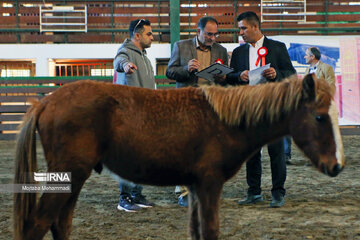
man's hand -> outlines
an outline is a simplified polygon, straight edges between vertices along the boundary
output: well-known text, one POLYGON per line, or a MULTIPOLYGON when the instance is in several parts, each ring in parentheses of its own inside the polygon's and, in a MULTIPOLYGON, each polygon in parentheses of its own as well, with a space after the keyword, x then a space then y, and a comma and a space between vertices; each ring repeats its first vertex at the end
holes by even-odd
POLYGON ((193 72, 194 70, 198 70, 198 69, 200 66, 200 62, 196 59, 191 59, 188 63, 188 70, 189 72, 193 72))
POLYGON ((131 74, 135 72, 136 69, 137 71, 137 67, 134 63, 130 62, 126 64, 124 68, 124 72, 127 74, 131 74))
POLYGON ((226 75, 219 75, 217 74, 213 76, 214 80, 215 83, 220 84, 224 83, 226 79, 226 75))
POLYGON ((246 70, 242 72, 241 73, 239 77, 241 82, 242 81, 245 82, 249 82, 249 72, 250 71, 246 70))
POLYGON ((269 67, 271 68, 264 70, 263 76, 267 79, 268 79, 272 80, 276 78, 277 74, 276 75, 276 71, 273 67, 269 67))

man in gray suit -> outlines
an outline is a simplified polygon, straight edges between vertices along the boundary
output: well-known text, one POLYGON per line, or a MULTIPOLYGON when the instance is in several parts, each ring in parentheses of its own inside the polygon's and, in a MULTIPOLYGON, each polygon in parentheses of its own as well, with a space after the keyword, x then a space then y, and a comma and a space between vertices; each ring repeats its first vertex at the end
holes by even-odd
MULTIPOLYGON (((228 65, 228 54, 226 48, 217 43, 216 44, 216 39, 219 35, 218 31, 218 23, 216 19, 209 16, 205 16, 200 19, 198 23, 197 36, 191 39, 183 40, 176 42, 174 45, 170 60, 167 67, 166 76, 170 79, 176 80, 176 84, 177 88, 189 86, 197 86, 200 84, 208 84, 210 81, 196 77, 195 73, 218 61, 222 62, 223 64, 228 65)), ((216 79, 221 82, 225 80, 225 77, 221 79, 220 78, 216 79)))
MULTIPOLYGON (((208 80, 196 77, 195 73, 203 69, 216 62, 220 62, 228 66, 228 54, 226 49, 216 42, 216 38, 220 35, 217 30, 218 24, 216 19, 209 16, 205 16, 200 19, 198 23, 197 36, 192 39, 184 40, 176 42, 174 45, 170 60, 166 72, 166 76, 170 79, 176 80, 176 87, 178 88, 190 86, 196 87, 202 84, 211 84, 208 80)), ((187 207, 188 205, 187 189, 184 187, 177 188, 181 194, 179 198, 178 203, 180 206, 187 207)), ((218 76, 214 79, 220 84, 225 84, 225 76, 218 76)))
POLYGON ((321 55, 320 50, 315 47, 311 47, 306 50, 306 52, 304 58, 307 61, 305 62, 311 65, 305 70, 305 75, 309 74, 310 73, 315 73, 316 77, 318 78, 322 78, 326 80, 330 86, 333 92, 334 95, 336 89, 335 84, 335 75, 334 71, 330 65, 320 61, 321 55))

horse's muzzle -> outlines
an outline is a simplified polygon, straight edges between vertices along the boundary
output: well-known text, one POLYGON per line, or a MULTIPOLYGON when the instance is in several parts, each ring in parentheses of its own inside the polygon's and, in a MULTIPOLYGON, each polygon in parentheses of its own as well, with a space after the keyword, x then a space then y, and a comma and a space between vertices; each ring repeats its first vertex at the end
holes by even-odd
POLYGON ((341 167, 340 164, 336 164, 333 168, 332 171, 328 171, 326 167, 324 165, 323 168, 323 172, 328 175, 328 176, 333 177, 337 176, 343 169, 345 167, 341 167))

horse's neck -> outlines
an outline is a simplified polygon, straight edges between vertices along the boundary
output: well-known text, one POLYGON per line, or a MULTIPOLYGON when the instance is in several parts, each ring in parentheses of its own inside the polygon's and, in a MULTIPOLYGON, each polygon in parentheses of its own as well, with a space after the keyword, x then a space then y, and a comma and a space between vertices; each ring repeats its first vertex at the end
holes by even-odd
POLYGON ((287 119, 281 119, 283 120, 276 121, 270 124, 262 122, 253 126, 249 128, 245 131, 248 136, 249 143, 247 143, 255 149, 261 148, 263 146, 275 140, 279 139, 284 136, 289 134, 289 120, 287 119))
MULTIPOLYGON (((260 120, 254 123, 250 123, 249 129, 251 132, 249 133, 256 137, 252 140, 253 144, 260 147, 266 144, 282 137, 290 134, 289 126, 291 118, 298 107, 298 103, 300 95, 294 96, 294 91, 290 91, 287 87, 280 96, 276 99, 273 95, 269 96, 270 100, 269 99, 262 101, 267 103, 264 108, 260 112, 261 114, 256 114, 251 118, 255 121, 260 120), (271 106, 268 102, 272 102, 275 101, 279 104, 275 107, 271 106), (287 101, 282 100, 287 98, 287 101)), ((254 102, 258 102, 255 98, 248 101, 254 102)), ((274 84, 272 87, 279 87, 274 84)))

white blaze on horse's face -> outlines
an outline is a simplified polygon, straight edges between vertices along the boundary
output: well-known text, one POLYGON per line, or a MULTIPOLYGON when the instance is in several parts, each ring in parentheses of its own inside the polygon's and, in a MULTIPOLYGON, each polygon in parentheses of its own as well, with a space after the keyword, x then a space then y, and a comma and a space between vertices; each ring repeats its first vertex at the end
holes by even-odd
POLYGON ((335 137, 336 151, 336 155, 337 161, 341 169, 343 168, 345 164, 345 160, 343 146, 342 139, 338 123, 338 113, 335 102, 332 99, 331 104, 329 109, 329 113, 328 111, 330 117, 333 129, 334 139, 335 137))

